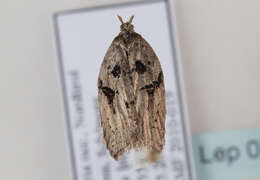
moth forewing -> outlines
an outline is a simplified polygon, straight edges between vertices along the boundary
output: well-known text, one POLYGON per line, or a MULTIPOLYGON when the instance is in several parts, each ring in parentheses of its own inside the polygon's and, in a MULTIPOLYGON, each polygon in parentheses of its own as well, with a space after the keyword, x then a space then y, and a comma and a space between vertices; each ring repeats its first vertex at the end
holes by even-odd
POLYGON ((165 124, 166 112, 165 93, 163 72, 158 58, 151 47, 139 34, 135 32, 132 24, 133 16, 125 24, 119 15, 121 23, 119 35, 115 37, 106 54, 100 69, 98 81, 98 97, 102 131, 104 142, 112 157, 116 160, 122 155, 132 149, 136 152, 136 162, 141 166, 147 163, 154 162, 158 160, 165 144, 165 124))

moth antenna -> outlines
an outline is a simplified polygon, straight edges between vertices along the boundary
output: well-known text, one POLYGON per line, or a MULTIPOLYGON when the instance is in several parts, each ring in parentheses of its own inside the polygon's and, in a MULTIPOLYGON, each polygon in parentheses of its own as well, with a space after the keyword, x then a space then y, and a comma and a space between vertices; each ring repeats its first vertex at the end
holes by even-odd
POLYGON ((131 24, 134 17, 134 15, 132 15, 129 20, 129 21, 127 22, 131 24))
POLYGON ((119 19, 122 24, 124 23, 122 17, 118 15, 117 15, 119 19))

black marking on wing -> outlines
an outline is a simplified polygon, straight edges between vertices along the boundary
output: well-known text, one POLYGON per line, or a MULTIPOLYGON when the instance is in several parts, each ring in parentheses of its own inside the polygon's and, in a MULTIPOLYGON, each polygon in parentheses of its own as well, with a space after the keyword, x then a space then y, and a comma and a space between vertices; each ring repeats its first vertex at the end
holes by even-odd
POLYGON ((163 75, 161 71, 158 76, 157 81, 152 81, 152 83, 146 85, 139 89, 142 90, 146 90, 148 94, 149 95, 153 95, 156 87, 157 89, 163 81, 163 75))
POLYGON ((153 96, 154 94, 155 88, 151 88, 153 89, 147 89, 147 92, 149 96, 153 96))
POLYGON ((125 102, 126 109, 127 108, 129 108, 129 106, 128 102, 125 102))
POLYGON ((102 92, 104 93, 108 100, 108 102, 110 105, 113 101, 113 99, 115 95, 115 91, 108 87, 101 87, 102 92))
POLYGON ((142 73, 146 72, 146 66, 139 60, 138 59, 135 63, 136 69, 135 69, 138 74, 144 74, 142 73))
POLYGON ((112 71, 111 70, 112 75, 116 78, 116 77, 119 78, 121 73, 121 70, 119 65, 117 65, 119 64, 115 65, 112 71))
POLYGON ((158 80, 159 86, 163 81, 163 75, 162 71, 161 71, 158 76, 157 82, 158 80))

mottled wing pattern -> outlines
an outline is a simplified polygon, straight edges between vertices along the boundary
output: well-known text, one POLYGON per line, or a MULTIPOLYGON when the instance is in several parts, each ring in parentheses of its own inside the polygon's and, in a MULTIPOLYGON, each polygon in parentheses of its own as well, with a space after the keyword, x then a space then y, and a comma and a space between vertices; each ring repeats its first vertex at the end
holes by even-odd
POLYGON ((119 44, 117 40, 114 40, 108 50, 106 54, 102 63, 99 75, 98 82, 98 93, 99 109, 101 117, 101 125, 103 133, 103 138, 104 142, 112 157, 117 160, 120 155, 127 151, 131 148, 131 138, 130 131, 135 126, 131 120, 130 113, 128 111, 130 104, 128 104, 128 96, 126 95, 126 91, 131 90, 131 84, 125 84, 124 79, 122 77, 125 72, 124 67, 127 61, 127 54, 119 44))
POLYGON ((165 143, 164 137, 165 133, 165 117, 166 111, 164 82, 163 74, 159 60, 149 44, 137 33, 132 33, 126 38, 119 35, 115 38, 108 50, 101 66, 98 82, 98 89, 99 109, 101 117, 101 125, 103 132, 103 137, 105 144, 111 155, 117 160, 120 155, 132 148, 138 151, 146 148, 151 154, 150 161, 156 161, 152 159, 155 154, 160 154, 165 143), (126 43, 125 39, 129 40, 126 43))
POLYGON ((151 152, 151 159, 155 154, 160 154, 162 150, 165 143, 165 119, 166 111, 165 96, 164 79, 162 69, 159 61, 151 46, 139 35, 137 39, 131 44, 129 51, 129 61, 134 69, 135 69, 135 73, 133 75, 134 85, 133 87, 135 95, 136 101, 137 123, 138 141, 134 144, 134 148, 138 149, 143 147, 147 147, 149 152, 151 152))

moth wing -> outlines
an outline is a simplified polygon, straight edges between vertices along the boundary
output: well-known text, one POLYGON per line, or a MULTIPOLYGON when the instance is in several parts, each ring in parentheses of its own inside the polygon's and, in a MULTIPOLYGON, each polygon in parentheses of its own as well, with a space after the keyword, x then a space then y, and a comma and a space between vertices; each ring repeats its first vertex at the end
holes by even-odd
POLYGON ((123 154, 131 148, 131 138, 129 132, 128 114, 126 105, 123 100, 128 98, 125 92, 125 88, 122 76, 122 62, 125 62, 127 57, 125 51, 114 41, 113 41, 106 54, 102 63, 99 75, 98 82, 98 93, 99 109, 101 117, 101 125, 103 137, 104 142, 112 157, 116 160, 123 154))
POLYGON ((162 150, 165 143, 165 127, 166 109, 165 92, 163 72, 158 58, 150 45, 140 36, 133 44, 130 49, 129 55, 130 61, 136 72, 133 77, 134 81, 134 85, 136 101, 136 109, 138 117, 137 125, 139 134, 138 140, 135 144, 135 149, 139 150, 145 148, 150 152, 148 159, 153 162, 157 160, 162 150))

